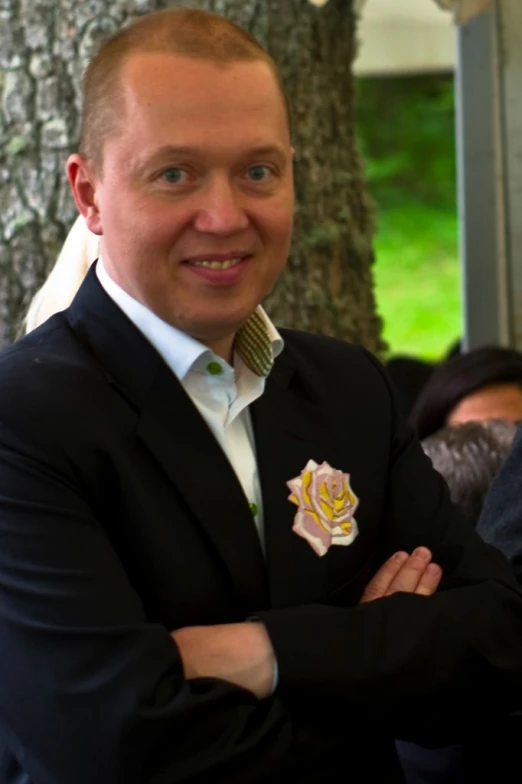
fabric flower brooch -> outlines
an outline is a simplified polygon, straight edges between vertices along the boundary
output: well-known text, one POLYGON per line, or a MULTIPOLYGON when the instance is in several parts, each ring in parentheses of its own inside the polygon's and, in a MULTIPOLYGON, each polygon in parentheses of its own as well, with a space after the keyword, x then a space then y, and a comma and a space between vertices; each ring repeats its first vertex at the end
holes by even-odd
POLYGON ((360 501, 351 490, 349 475, 333 468, 325 461, 320 465, 310 459, 301 474, 287 483, 291 493, 288 499, 298 507, 294 520, 293 531, 307 541, 318 556, 324 556, 332 545, 350 545, 358 535, 358 527, 353 515, 360 501))

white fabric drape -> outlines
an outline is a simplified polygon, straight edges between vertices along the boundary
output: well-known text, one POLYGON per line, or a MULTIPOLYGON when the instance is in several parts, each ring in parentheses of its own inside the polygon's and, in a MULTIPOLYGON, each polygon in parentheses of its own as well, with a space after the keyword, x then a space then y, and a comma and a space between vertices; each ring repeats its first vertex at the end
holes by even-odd
POLYGON ((493 7, 495 0, 434 0, 442 9, 453 10, 455 14, 456 23, 463 24, 468 22, 471 18, 493 7))
MULTIPOLYGON (((433 0, 437 5, 446 10, 452 10, 455 14, 455 19, 457 23, 461 24, 465 23, 478 14, 490 8, 494 5, 495 0, 433 0)), ((366 0, 353 0, 356 13, 360 12, 366 0)), ((323 7, 329 0, 308 0, 311 4, 317 7, 323 7)))

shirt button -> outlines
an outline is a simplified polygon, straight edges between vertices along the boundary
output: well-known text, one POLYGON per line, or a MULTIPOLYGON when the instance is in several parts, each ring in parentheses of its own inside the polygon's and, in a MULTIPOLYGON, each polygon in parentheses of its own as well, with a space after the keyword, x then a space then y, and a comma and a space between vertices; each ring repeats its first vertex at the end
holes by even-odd
POLYGON ((249 507, 251 512, 254 517, 257 516, 258 512, 258 508, 256 504, 252 502, 252 503, 249 504, 249 507))
POLYGON ((222 373, 223 369, 220 363, 219 362, 211 361, 207 366, 207 371, 212 375, 218 375, 222 373))

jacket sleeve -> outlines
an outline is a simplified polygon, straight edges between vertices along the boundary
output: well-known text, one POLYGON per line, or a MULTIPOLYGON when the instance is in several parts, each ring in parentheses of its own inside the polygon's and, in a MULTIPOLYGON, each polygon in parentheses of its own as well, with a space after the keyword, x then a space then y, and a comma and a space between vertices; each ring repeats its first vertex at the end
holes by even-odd
POLYGON ((519 583, 522 584, 522 428, 519 428, 509 454, 486 497, 483 510, 477 526, 477 531, 484 540, 499 549, 511 562, 519 583))
POLYGON ((410 552, 421 544, 433 550, 434 560, 442 566, 445 575, 438 592, 430 597, 402 593, 350 608, 319 605, 260 613, 273 643, 279 665, 279 692, 290 700, 305 692, 308 698, 336 702, 358 716, 386 722, 396 735, 421 740, 436 727, 448 727, 447 735, 439 735, 436 743, 450 742, 459 724, 491 720, 493 710, 503 711, 522 702, 522 599, 508 564, 499 551, 484 543, 451 503, 443 478, 434 470, 408 425, 398 415, 390 385, 379 363, 369 355, 375 383, 382 384, 382 405, 391 407, 392 430, 388 445, 384 433, 382 448, 389 448, 389 466, 382 529, 385 555, 401 549, 410 552))
POLYGON ((0 423, 0 736, 31 781, 41 784, 171 784, 196 781, 237 782, 249 780, 249 773, 257 767, 262 771, 287 742, 287 723, 280 705, 273 698, 260 702, 249 693, 217 679, 184 680, 180 658, 167 629, 147 622, 143 607, 105 533, 86 501, 73 470, 57 445, 28 425, 9 426, 5 416, 0 423))

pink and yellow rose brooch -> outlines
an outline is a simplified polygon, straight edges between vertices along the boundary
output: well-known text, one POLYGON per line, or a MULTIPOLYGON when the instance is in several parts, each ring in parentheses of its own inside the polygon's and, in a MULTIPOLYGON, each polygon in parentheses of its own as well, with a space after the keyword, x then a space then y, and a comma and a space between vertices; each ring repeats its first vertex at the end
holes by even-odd
POLYGON ((307 541, 318 556, 324 556, 332 545, 350 545, 358 535, 358 528, 354 516, 359 502, 350 485, 350 475, 334 469, 326 461, 319 465, 310 459, 301 474, 287 483, 291 493, 288 499, 298 507, 294 520, 293 531, 307 541))

